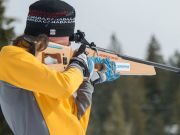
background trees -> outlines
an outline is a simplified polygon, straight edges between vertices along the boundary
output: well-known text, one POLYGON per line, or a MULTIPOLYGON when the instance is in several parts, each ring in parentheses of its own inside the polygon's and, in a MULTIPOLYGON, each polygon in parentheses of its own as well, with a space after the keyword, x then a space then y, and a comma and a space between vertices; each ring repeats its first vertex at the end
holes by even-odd
MULTIPOLYGON (((9 39, 10 40, 13 36, 14 38, 15 33, 14 32, 14 27, 10 26, 13 21, 15 21, 15 19, 13 18, 5 17, 4 15, 5 11, 5 7, 4 5, 5 1, 4 0, 0 0, 0 49, 1 51, 1 47, 5 45, 7 45, 9 39)), ((5 121, 3 116, 1 112, 1 107, 0 109, 0 135, 11 135, 11 132, 5 121)))
POLYGON ((15 19, 10 17, 5 17, 4 12, 5 14, 5 5, 4 7, 5 2, 4 0, 0 0, 0 42, 1 40, 0 45, 1 48, 2 46, 7 44, 10 39, 15 36, 14 29, 13 25, 12 27, 11 24, 11 23, 15 21, 15 19))

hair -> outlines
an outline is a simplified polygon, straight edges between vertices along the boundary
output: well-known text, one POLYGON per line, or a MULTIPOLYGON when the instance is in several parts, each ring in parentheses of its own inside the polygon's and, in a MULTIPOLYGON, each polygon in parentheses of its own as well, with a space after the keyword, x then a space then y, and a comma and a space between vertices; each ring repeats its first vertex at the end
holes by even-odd
POLYGON ((36 37, 28 35, 22 35, 18 37, 12 41, 14 46, 18 46, 19 47, 24 48, 29 52, 34 55, 35 55, 36 50, 37 51, 39 52, 45 50, 47 48, 48 44, 49 41, 47 36, 44 34, 40 34, 42 35, 39 35, 36 37))

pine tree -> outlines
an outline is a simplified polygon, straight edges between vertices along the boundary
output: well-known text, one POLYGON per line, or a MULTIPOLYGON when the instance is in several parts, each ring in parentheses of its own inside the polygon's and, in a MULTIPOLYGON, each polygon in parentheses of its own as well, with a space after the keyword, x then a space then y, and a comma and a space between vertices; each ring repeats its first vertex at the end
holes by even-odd
POLYGON ((123 52, 122 51, 122 50, 120 42, 119 42, 117 37, 115 33, 114 32, 111 36, 110 40, 111 38, 111 40, 110 44, 108 48, 109 49, 113 51, 118 54, 123 52))
MULTIPOLYGON (((144 110, 146 113, 147 118, 146 125, 146 131, 147 135, 164 135, 164 127, 163 112, 165 108, 164 105, 163 97, 163 93, 165 88, 166 78, 167 78, 165 72, 161 70, 155 70, 157 71, 157 75, 153 77, 150 78, 146 77, 144 78, 146 99, 146 103, 144 109, 144 110)), ((160 45, 155 37, 156 36, 152 36, 151 40, 148 47, 147 58, 146 58, 147 60, 156 62, 161 63, 165 63, 161 54, 160 45)))
MULTIPOLYGON (((146 119, 143 110, 143 106, 145 101, 145 97, 144 88, 141 77, 128 77, 125 82, 121 82, 124 83, 122 86, 125 85, 125 87, 121 87, 125 90, 120 90, 127 93, 129 98, 128 99, 129 104, 125 105, 127 108, 127 106, 129 107, 128 111, 130 112, 125 112, 126 115, 129 113, 129 116, 126 116, 128 119, 127 123, 130 125, 129 129, 131 134, 134 135, 144 135, 145 133, 145 121, 146 119)), ((121 95, 125 98, 124 99, 123 101, 127 100, 127 96, 121 95)))
POLYGON ((0 50, 2 46, 7 45, 9 40, 13 38, 15 35, 14 31, 14 27, 13 26, 9 26, 16 20, 14 18, 6 17, 4 16, 5 10, 4 2, 5 2, 4 0, 0 0, 0 42, 1 40, 0 45, 0 50))
MULTIPOLYGON (((165 94, 166 102, 166 107, 168 108, 166 112, 165 121, 167 126, 177 125, 180 126, 180 117, 179 115, 180 111, 179 107, 180 103, 180 80, 179 75, 178 75, 174 73, 169 72, 168 78, 168 82, 166 88, 165 94)), ((172 66, 179 67, 180 67, 180 53, 179 51, 175 51, 174 55, 171 58, 170 56, 169 62, 172 66)), ((177 134, 180 134, 180 132, 179 130, 177 134)))
MULTIPOLYGON (((11 27, 10 25, 15 19, 13 18, 9 18, 4 16, 5 10, 4 2, 5 2, 4 0, 0 0, 0 49, 1 51, 1 47, 7 44, 9 39, 12 39, 10 38, 14 37, 15 33, 14 35, 14 27, 11 27)), ((3 135, 10 135, 12 134, 9 128, 6 123, 6 121, 5 121, 3 116, 1 112, 1 107, 0 109, 0 134, 3 135)))
POLYGON ((103 126, 104 126, 105 134, 106 135, 127 135, 126 123, 125 120, 124 111, 122 105, 122 100, 120 96, 118 90, 119 92, 119 88, 114 89, 114 92, 112 92, 113 96, 112 94, 111 104, 108 107, 109 116, 108 117, 104 123, 103 126))

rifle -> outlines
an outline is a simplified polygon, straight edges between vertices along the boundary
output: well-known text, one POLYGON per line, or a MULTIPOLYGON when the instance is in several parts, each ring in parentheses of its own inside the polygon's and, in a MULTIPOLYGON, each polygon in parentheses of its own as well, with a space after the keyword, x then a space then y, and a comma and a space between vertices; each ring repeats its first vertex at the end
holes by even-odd
MULTIPOLYGON (((73 42, 77 43, 81 43, 81 49, 83 45, 84 47, 82 48, 87 48, 86 50, 88 57, 92 57, 110 58, 110 60, 115 62, 116 64, 116 72, 121 74, 122 75, 137 75, 135 76, 141 75, 145 76, 156 75, 155 67, 156 68, 162 69, 180 74, 180 68, 174 67, 167 65, 150 61, 148 61, 128 56, 115 53, 115 52, 102 48, 98 47, 93 43, 95 42, 89 43, 85 38, 85 34, 79 30, 74 34, 70 37, 70 41, 73 42)), ((52 68, 56 70, 61 71, 65 70, 69 62, 75 51, 69 46, 65 46, 53 43, 50 42, 47 48, 38 55, 37 57, 42 63, 46 64, 50 68, 52 68)), ((104 65, 100 64, 99 65, 95 65, 95 70, 100 70, 102 66, 104 65)))

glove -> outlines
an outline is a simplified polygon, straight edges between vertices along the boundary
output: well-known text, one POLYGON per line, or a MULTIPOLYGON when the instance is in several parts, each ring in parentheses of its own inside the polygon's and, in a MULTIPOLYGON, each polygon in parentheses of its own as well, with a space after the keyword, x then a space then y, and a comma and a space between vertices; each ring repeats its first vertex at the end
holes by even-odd
POLYGON ((100 71, 94 72, 93 73, 91 77, 91 81, 93 84, 104 83, 102 82, 112 81, 117 79, 121 76, 120 75, 116 73, 116 66, 115 62, 109 60, 111 59, 107 58, 103 59, 99 57, 88 57, 88 61, 89 60, 93 61, 95 65, 98 64, 102 64, 103 66, 103 67, 100 71))
POLYGON ((82 47, 80 47, 78 51, 76 52, 74 56, 70 61, 69 67, 74 67, 79 68, 82 72, 84 76, 85 77, 83 78, 88 80, 92 75, 94 71, 94 64, 93 60, 87 59, 87 55, 83 52, 85 51, 81 51, 85 48, 82 48, 83 47, 85 46, 82 46, 82 47))
POLYGON ((116 66, 115 62, 110 61, 110 59, 108 58, 104 59, 103 61, 106 67, 106 72, 105 73, 106 77, 106 81, 113 81, 119 78, 120 76, 120 74, 117 74, 116 71, 116 66))

